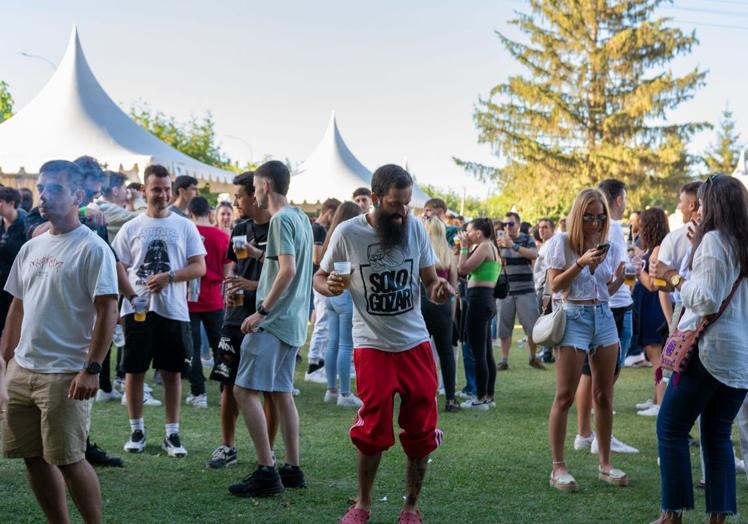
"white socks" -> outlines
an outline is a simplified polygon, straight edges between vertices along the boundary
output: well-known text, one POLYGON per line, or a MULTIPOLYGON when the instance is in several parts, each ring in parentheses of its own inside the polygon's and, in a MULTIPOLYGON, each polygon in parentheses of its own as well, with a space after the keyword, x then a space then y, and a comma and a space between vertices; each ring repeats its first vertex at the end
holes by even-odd
POLYGON ((131 428, 131 432, 133 432, 137 430, 144 432, 144 420, 141 416, 141 418, 135 419, 129 419, 130 426, 131 428))
POLYGON ((175 423, 169 423, 165 424, 165 432, 167 437, 173 434, 178 434, 179 432, 179 422, 175 423))

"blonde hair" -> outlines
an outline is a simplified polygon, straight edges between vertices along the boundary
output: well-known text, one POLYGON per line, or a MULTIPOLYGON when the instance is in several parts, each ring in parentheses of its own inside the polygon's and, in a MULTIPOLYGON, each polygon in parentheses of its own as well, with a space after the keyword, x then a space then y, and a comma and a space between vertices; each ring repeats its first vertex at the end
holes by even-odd
POLYGON ((426 218, 423 222, 428 235, 437 258, 436 268, 441 269, 447 269, 451 268, 454 262, 454 256, 446 238, 446 228, 443 222, 436 218, 426 218))
POLYGON ((599 201, 602 205, 607 218, 601 225, 600 238, 599 242, 604 242, 608 239, 609 223, 611 219, 607 200, 603 193, 597 189, 585 189, 578 194, 568 216, 567 225, 568 236, 570 240, 570 244, 573 252, 581 256, 584 251, 584 243, 583 216, 589 205, 599 201))

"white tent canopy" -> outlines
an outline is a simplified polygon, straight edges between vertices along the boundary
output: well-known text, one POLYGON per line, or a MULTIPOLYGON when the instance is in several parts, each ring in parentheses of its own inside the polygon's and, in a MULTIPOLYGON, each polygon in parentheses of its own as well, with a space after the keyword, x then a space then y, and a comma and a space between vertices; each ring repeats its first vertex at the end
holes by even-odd
POLYGON ((176 150, 142 128, 117 106, 97 81, 87 62, 80 45, 77 29, 73 28, 65 55, 54 74, 39 94, 17 114, 0 125, 0 171, 7 174, 26 172, 36 173, 45 161, 53 159, 72 160, 83 155, 90 155, 112 170, 138 171, 141 177, 146 166, 152 164, 163 164, 173 175, 191 175, 201 180, 231 183, 232 173, 202 163, 176 150))
MULTIPOLYGON (((333 110, 328 127, 320 143, 312 153, 295 171, 291 179, 288 197, 291 202, 298 204, 318 204, 329 198, 336 198, 342 201, 351 200, 353 191, 360 187, 370 188, 372 173, 353 155, 340 134, 333 110)), ((416 207, 422 207, 428 197, 415 186, 411 204, 416 207)))
POLYGON ((746 162, 746 151, 745 149, 741 151, 738 163, 732 175, 740 180, 747 189, 748 187, 748 165, 746 162))

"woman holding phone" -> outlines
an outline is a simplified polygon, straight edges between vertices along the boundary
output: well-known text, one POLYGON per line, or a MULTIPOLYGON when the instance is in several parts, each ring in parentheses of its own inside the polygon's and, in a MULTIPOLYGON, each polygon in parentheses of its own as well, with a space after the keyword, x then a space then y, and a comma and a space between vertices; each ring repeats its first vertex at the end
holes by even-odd
POLYGON ((565 332, 556 352, 556 391, 549 418, 549 437, 553 460, 550 485, 556 489, 574 491, 578 489, 578 484, 568 469, 563 455, 569 410, 574 400, 585 358, 588 354, 592 374, 592 389, 595 402, 595 418, 599 449, 598 479, 613 485, 624 486, 628 484, 628 476, 621 470, 613 467, 610 461, 610 447, 612 431, 612 405, 614 377, 618 356, 619 340, 613 315, 608 305, 609 299, 624 282, 623 265, 616 262, 622 258, 615 244, 607 244, 609 211, 605 196, 598 189, 587 189, 577 195, 568 219, 568 232, 555 235, 548 243, 548 275, 551 291, 563 298, 563 307, 566 318, 565 332))

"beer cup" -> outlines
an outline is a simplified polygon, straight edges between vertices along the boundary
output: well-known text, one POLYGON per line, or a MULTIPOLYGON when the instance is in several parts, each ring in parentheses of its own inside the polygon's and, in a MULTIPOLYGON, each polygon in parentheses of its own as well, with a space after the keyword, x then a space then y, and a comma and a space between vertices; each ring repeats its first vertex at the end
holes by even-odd
POLYGON ((249 254, 247 243, 247 239, 246 235, 232 237, 232 242, 234 251, 236 255, 237 259, 244 259, 248 258, 249 254))
POLYGON ((334 262, 334 270, 337 275, 341 277, 343 281, 343 285, 344 289, 348 289, 350 287, 351 277, 351 261, 343 261, 339 262, 334 262))
POLYGON ((138 296, 132 301, 132 305, 134 309, 134 320, 138 322, 144 322, 149 308, 149 298, 145 296, 138 296))

